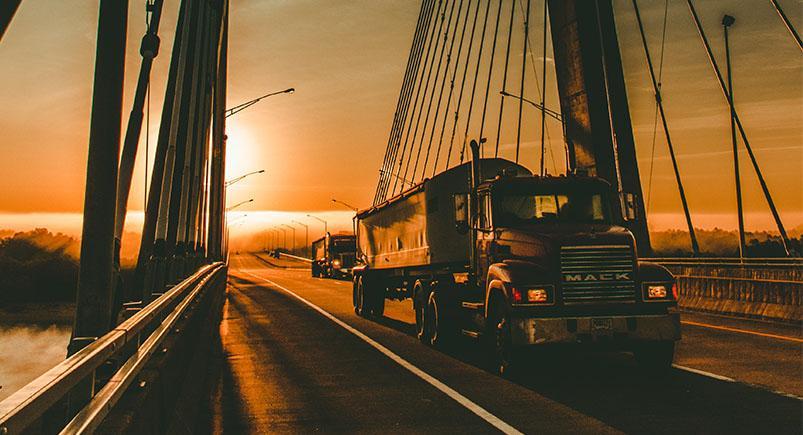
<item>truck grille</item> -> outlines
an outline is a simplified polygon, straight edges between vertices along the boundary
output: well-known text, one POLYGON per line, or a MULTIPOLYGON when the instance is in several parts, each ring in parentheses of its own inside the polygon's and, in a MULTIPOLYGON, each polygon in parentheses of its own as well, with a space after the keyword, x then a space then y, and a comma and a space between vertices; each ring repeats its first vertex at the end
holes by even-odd
POLYGON ((561 278, 563 301, 570 304, 606 302, 631 302, 635 300, 634 259, 631 246, 567 246, 561 247, 561 278))

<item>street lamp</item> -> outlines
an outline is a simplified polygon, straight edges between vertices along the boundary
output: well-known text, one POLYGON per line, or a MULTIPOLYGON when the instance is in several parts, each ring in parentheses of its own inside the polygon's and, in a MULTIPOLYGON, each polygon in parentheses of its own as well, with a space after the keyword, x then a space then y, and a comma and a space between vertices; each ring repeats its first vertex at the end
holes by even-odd
POLYGON ((278 231, 279 230, 281 230, 283 234, 283 241, 282 246, 286 251, 287 247, 287 231, 285 228, 279 227, 274 228, 278 231))
POLYGON ((327 221, 316 216, 310 215, 312 214, 307 214, 307 217, 309 217, 317 220, 323 223, 324 225, 324 230, 325 234, 324 235, 328 234, 328 230, 327 221))
POLYGON ((357 212, 359 209, 349 204, 339 200, 333 198, 332 201, 333 202, 344 206, 350 209, 355 212, 357 212))
POLYGON ((234 184, 251 175, 263 173, 265 172, 264 168, 263 170, 255 171, 248 173, 245 174, 225 182, 225 187, 228 187, 234 184))
POLYGON ((238 105, 226 110, 226 116, 227 118, 255 104, 261 100, 268 97, 284 93, 291 94, 295 92, 295 88, 289 88, 284 90, 270 93, 238 105))
POLYGON ((292 222, 299 225, 303 226, 305 229, 305 250, 309 257, 309 227, 308 225, 298 221, 294 220, 292 222))
POLYGON ((227 208, 226 209, 227 212, 232 210, 240 206, 254 201, 254 199, 248 199, 250 200, 243 201, 232 206, 227 208))
POLYGON ((291 252, 295 252, 295 244, 296 236, 295 232, 296 228, 292 226, 284 224, 281 225, 292 230, 291 250, 291 252))
POLYGON ((530 100, 524 97, 511 94, 505 91, 500 91, 500 94, 504 96, 515 98, 530 104, 538 109, 542 111, 551 117, 563 123, 562 115, 555 111, 547 108, 540 104, 530 100))

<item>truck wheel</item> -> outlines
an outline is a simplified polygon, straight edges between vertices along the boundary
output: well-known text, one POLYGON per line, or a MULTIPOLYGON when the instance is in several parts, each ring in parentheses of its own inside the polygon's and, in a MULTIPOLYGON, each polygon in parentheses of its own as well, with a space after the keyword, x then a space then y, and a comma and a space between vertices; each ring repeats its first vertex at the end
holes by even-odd
POLYGON ((368 311, 365 302, 366 302, 365 293, 364 282, 364 278, 365 277, 361 276, 356 279, 354 287, 354 295, 353 297, 354 301, 355 313, 359 316, 363 317, 367 317, 368 311))
POLYGON ((659 342, 653 342, 643 343, 634 349, 634 355, 638 363, 646 369, 655 372, 662 372, 668 370, 672 365, 674 357, 675 341, 661 341, 659 342))
POLYGON ((378 284, 379 280, 375 280, 372 284, 371 288, 369 292, 371 303, 370 309, 372 316, 379 318, 383 316, 384 312, 385 304, 385 288, 381 285, 378 284))
POLYGON ((425 326, 427 304, 429 296, 429 289, 425 290, 422 282, 417 280, 414 285, 413 290, 413 301, 416 323, 416 337, 423 343, 427 342, 425 326))
POLYGON ((448 326, 448 321, 445 315, 446 308, 440 295, 435 292, 430 292, 424 315, 424 332, 426 343, 434 347, 443 347, 449 340, 450 336, 448 326))
POLYGON ((495 373, 506 378, 512 378, 517 375, 519 358, 512 344, 509 318, 506 307, 501 302, 496 302, 491 305, 489 315, 487 321, 488 335, 488 343, 491 348, 489 353, 490 359, 489 368, 495 373))

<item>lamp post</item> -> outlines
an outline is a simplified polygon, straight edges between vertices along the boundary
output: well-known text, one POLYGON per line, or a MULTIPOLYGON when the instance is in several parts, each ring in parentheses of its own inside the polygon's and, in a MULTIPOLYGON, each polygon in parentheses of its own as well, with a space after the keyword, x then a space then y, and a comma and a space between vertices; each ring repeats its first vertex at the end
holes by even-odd
POLYGON ((225 182, 225 187, 228 187, 242 180, 251 175, 263 173, 266 171, 264 170, 265 169, 261 170, 250 172, 230 180, 225 182))
POLYGON ((292 230, 291 250, 291 252, 295 252, 295 244, 296 236, 295 232, 296 228, 292 226, 284 224, 282 224, 283 226, 292 230))
POLYGON ((328 232, 328 226, 327 221, 316 216, 309 214, 306 216, 317 220, 323 223, 324 225, 324 230, 325 236, 328 232))
POLYGON ((240 104, 229 109, 227 109, 225 115, 227 118, 255 104, 261 100, 268 97, 281 94, 291 94, 295 92, 295 88, 289 88, 284 90, 280 91, 273 92, 240 104))
POLYGON ((547 115, 563 123, 562 115, 559 113, 540 104, 530 100, 524 97, 512 94, 505 91, 500 91, 501 95, 518 99, 529 104, 542 111, 547 115))
POLYGON ((227 212, 232 210, 247 203, 253 202, 255 200, 253 199, 248 199, 250 200, 243 201, 232 206, 227 208, 226 209, 227 212))
POLYGON ((333 198, 332 201, 334 203, 342 205, 346 207, 355 212, 357 212, 359 209, 345 202, 333 198))
POLYGON ((308 225, 298 221, 294 220, 292 222, 299 225, 303 226, 305 229, 305 245, 304 251, 301 252, 307 252, 307 256, 309 256, 309 227, 308 225))
POLYGON ((276 231, 281 230, 283 234, 283 241, 282 246, 286 251, 287 247, 287 233, 285 228, 280 227, 276 227, 276 231))
POLYGON ((729 27, 735 23, 735 18, 727 14, 723 16, 722 23, 724 31, 724 39, 725 45, 728 94, 730 110, 730 120, 734 167, 739 235, 739 257, 744 259, 745 249, 745 241, 744 222, 742 198, 738 152, 738 143, 736 134, 735 115, 730 51, 729 38, 729 27))

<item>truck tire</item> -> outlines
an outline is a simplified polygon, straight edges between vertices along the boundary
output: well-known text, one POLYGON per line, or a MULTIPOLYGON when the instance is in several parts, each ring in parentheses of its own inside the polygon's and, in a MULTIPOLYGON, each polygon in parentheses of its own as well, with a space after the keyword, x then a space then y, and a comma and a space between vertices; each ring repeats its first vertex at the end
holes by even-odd
POLYGON ((365 290, 364 285, 364 276, 360 275, 355 279, 353 289, 353 302, 355 310, 355 314, 361 317, 367 317, 369 312, 366 306, 365 290))
POLYGON ((442 293, 432 291, 429 295, 424 316, 424 327, 426 343, 437 348, 443 348, 450 343, 455 334, 452 327, 447 305, 446 301, 442 293))
POLYGON ((643 343, 634 349, 634 355, 638 363, 645 369, 654 372, 665 372, 671 367, 674 357, 675 341, 661 341, 659 342, 653 342, 643 343))
POLYGON ((498 298, 493 298, 491 302, 486 323, 487 327, 486 338, 486 346, 489 348, 487 354, 489 358, 489 370, 505 378, 515 378, 519 374, 520 356, 512 344, 509 316, 506 304, 498 298))
POLYGON ((426 284, 419 280, 417 280, 413 287, 413 301, 416 323, 416 337, 423 343, 427 344, 426 329, 425 325, 427 305, 431 291, 426 284))

